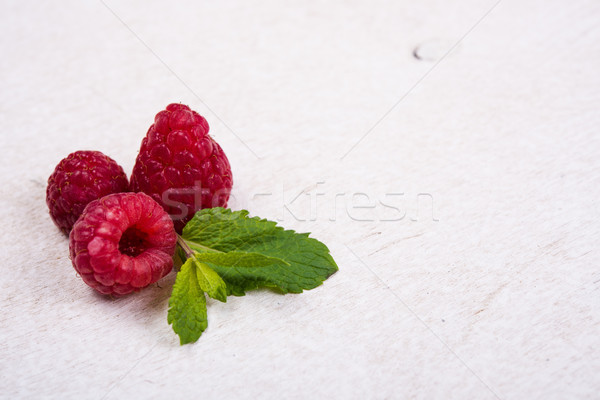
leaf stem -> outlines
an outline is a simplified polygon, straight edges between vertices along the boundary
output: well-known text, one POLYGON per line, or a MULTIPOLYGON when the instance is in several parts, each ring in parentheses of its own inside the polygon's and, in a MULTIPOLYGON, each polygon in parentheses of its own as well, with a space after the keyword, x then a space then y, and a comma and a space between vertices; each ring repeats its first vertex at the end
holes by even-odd
POLYGON ((178 244, 184 252, 187 258, 190 258, 194 256, 195 252, 191 249, 183 238, 179 235, 177 235, 177 242, 178 244))

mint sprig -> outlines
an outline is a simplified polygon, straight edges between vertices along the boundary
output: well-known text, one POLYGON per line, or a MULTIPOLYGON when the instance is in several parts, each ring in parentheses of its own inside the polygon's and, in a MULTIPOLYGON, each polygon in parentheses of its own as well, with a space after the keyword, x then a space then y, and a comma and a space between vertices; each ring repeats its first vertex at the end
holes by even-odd
POLYGON ((226 295, 243 296, 247 291, 263 287, 271 288, 283 293, 297 293, 317 287, 338 269, 326 246, 306 233, 297 233, 291 230, 285 230, 274 222, 250 216, 247 210, 233 211, 219 207, 198 211, 185 227, 179 241, 178 256, 186 259, 178 273, 169 304, 168 321, 179 336, 182 344, 196 341, 207 327, 206 295, 221 301, 226 301, 226 295))

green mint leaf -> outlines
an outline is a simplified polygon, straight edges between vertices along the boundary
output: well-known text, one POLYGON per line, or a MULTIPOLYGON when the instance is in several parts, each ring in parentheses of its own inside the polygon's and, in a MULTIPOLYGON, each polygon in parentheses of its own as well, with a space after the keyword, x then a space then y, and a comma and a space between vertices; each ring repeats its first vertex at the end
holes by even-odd
POLYGON ((230 294, 243 295, 246 291, 262 287, 276 288, 284 293, 298 293, 318 286, 338 269, 326 246, 306 233, 298 233, 278 227, 275 222, 255 217, 248 217, 248 210, 233 211, 219 207, 198 211, 183 229, 182 237, 190 248, 197 252, 196 258, 207 264, 224 279, 230 294))
POLYGON ((222 279, 216 272, 200 259, 200 255, 196 255, 196 273, 200 289, 202 290, 212 298, 226 303, 227 294, 227 290, 225 282, 222 279))
POLYGON ((278 289, 286 286, 289 281, 294 281, 294 276, 290 274, 289 270, 290 264, 283 260, 278 258, 265 256, 258 253, 247 253, 234 251, 226 253, 201 253, 195 255, 196 259, 211 266, 212 269, 219 270, 224 280, 231 282, 227 286, 229 294, 238 295, 244 295, 246 290, 255 289, 259 287, 269 287, 278 289), (280 267, 283 269, 278 273, 273 274, 272 267, 280 267))
POLYGON ((179 336, 181 345, 197 341, 208 325, 207 316, 206 300, 204 292, 200 286, 198 276, 199 263, 193 258, 189 258, 182 266, 180 271, 178 272, 169 302, 169 307, 167 319, 168 323, 172 325, 173 329, 179 336))

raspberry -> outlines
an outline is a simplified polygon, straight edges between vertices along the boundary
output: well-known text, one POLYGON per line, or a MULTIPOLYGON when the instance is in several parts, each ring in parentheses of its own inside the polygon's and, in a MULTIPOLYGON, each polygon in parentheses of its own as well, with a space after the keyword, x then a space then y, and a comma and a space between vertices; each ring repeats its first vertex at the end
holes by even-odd
POLYGON ((131 189, 136 192, 144 192, 164 207, 174 221, 177 232, 181 232, 184 225, 199 209, 213 207, 226 207, 233 181, 229 161, 220 146, 208 135, 209 125, 203 117, 184 104, 169 104, 166 109, 158 113, 141 145, 131 177, 131 189))
POLYGON ((108 194, 128 191, 128 180, 122 168, 111 158, 98 151, 77 151, 64 158, 56 167, 49 179, 46 194, 46 201, 50 211, 50 215, 54 222, 64 233, 68 234, 86 206, 90 201, 98 199, 108 194))
POLYGON ((108 195, 87 205, 81 216, 75 224, 69 236, 70 255, 74 267, 86 284, 103 294, 124 295, 145 287, 157 281, 171 271, 173 264, 172 258, 177 240, 172 221, 160 205, 143 193, 118 193, 108 195))

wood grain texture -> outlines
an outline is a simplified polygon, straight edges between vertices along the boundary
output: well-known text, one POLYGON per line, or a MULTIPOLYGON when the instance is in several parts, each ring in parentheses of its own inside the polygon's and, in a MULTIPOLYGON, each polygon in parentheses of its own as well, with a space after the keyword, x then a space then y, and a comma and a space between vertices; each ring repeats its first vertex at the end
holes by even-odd
POLYGON ((1 265, 0 398, 210 398, 351 398, 536 399, 595 398, 600 391, 600 277, 598 245, 600 238, 600 112, 600 8, 597 1, 501 1, 490 13, 495 1, 331 1, 175 3, 137 1, 65 2, 60 6, 33 1, 3 3, 0 15, 2 156, 0 166, 1 265), (139 294, 114 301, 95 295, 76 275, 68 258, 68 242, 50 222, 45 204, 45 181, 60 158, 77 149, 103 150, 130 172, 140 143, 156 112, 171 102, 187 103, 208 119, 212 133, 228 154, 234 174, 233 209, 247 208, 254 215, 277 220, 287 228, 310 232, 329 246, 341 270, 321 287, 300 295, 280 295, 261 290, 223 304, 208 300, 209 327, 197 344, 180 347, 165 319, 173 274, 139 294), (456 48, 436 65, 437 60, 456 44, 456 48), (365 138, 342 158, 369 129, 365 138))

